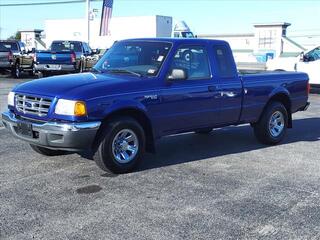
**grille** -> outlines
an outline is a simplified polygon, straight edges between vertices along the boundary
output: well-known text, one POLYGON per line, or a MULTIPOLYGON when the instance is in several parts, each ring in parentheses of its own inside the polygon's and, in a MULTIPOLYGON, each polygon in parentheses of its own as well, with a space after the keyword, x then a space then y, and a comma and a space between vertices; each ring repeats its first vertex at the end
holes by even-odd
POLYGON ((25 114, 36 115, 42 117, 47 116, 52 100, 50 99, 25 95, 18 94, 17 93, 15 97, 16 99, 16 109, 20 112, 24 113, 25 114))

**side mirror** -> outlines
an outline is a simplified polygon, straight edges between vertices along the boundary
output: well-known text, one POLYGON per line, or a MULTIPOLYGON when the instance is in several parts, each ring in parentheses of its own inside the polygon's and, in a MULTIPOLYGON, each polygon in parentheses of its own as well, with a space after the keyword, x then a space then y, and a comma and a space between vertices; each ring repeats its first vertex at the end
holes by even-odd
POLYGON ((166 78, 170 81, 177 80, 186 80, 187 78, 187 74, 185 70, 181 69, 172 69, 172 70, 168 77, 166 78))
POLYGON ((303 51, 302 53, 301 51, 300 56, 300 61, 302 61, 302 62, 306 60, 306 58, 303 51))

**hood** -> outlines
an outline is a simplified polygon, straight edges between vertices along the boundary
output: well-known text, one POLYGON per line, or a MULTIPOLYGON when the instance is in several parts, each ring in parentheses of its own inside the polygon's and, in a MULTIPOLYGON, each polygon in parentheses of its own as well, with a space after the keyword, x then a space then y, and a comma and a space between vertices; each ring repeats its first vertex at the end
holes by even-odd
POLYGON ((111 94, 125 91, 130 86, 135 86, 134 88, 141 86, 147 81, 143 78, 135 77, 136 76, 105 74, 82 73, 80 74, 74 74, 57 76, 39 79, 24 83, 17 86, 13 91, 23 93, 40 96, 54 97, 70 99, 77 99, 82 100, 97 97, 101 92, 111 94))

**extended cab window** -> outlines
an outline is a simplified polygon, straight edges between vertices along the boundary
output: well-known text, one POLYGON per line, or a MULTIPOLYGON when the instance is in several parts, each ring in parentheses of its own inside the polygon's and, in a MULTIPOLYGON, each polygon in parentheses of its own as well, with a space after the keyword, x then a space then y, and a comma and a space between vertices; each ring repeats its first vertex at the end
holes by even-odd
POLYGON ((171 69, 181 69, 185 71, 187 75, 187 80, 206 79, 210 79, 211 77, 209 65, 207 51, 206 53, 205 47, 199 46, 181 46, 177 51, 172 62, 171 69))
POLYGON ((221 46, 223 45, 219 46, 214 46, 214 56, 216 61, 215 68, 218 73, 220 77, 229 78, 231 78, 235 76, 234 66, 232 61, 229 59, 232 59, 231 54, 226 46, 221 46))

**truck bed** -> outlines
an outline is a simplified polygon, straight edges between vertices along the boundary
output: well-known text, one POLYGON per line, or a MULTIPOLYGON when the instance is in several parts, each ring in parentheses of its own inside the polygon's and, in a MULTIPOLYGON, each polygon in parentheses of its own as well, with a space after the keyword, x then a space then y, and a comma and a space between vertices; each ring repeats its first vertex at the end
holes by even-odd
POLYGON ((244 90, 243 105, 243 110, 241 116, 241 121, 248 122, 254 122, 258 119, 255 118, 260 115, 264 108, 265 104, 271 96, 275 93, 280 93, 286 94, 290 96, 291 108, 291 112, 293 113, 299 110, 300 107, 307 101, 308 97, 307 87, 308 79, 307 75, 305 73, 291 72, 260 71, 258 72, 248 72, 240 74, 239 76, 242 80, 244 90))

